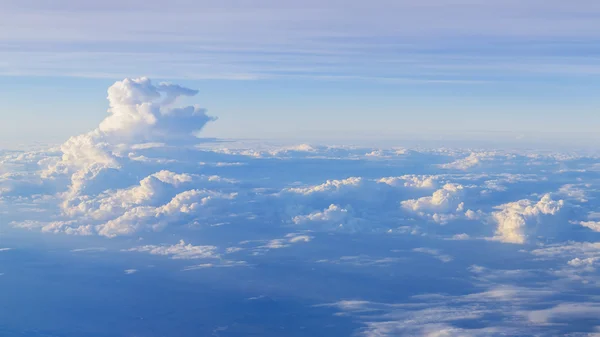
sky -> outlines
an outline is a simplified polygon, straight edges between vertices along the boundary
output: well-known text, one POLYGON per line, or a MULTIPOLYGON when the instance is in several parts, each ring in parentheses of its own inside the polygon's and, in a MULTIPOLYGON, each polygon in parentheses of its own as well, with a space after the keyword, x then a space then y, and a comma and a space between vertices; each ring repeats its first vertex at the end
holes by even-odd
POLYGON ((158 1, 0 1, 0 337, 305 337, 377 337, 600 336, 600 150, 596 60, 600 7, 598 2, 443 0, 407 1, 158 1))
POLYGON ((0 144, 9 149, 38 142, 59 144, 71 135, 89 130, 106 116, 106 88, 121 78, 147 76, 157 81, 175 82, 199 90, 198 102, 221 120, 205 129, 206 137, 292 140, 317 142, 434 139, 500 139, 504 141, 528 139, 559 143, 597 144, 598 107, 598 52, 600 4, 590 0, 567 2, 555 0, 507 1, 459 0, 397 1, 198 1, 16 1, 10 0, 0 3, 0 100, 4 103, 0 113, 0 144))
POLYGON ((282 337, 381 337, 414 336, 420 337, 547 336, 598 337, 600 330, 600 167, 600 154, 560 149, 483 149, 479 148, 319 145, 300 143, 285 145, 265 140, 237 140, 207 137, 205 131, 222 121, 200 105, 200 90, 144 77, 119 79, 105 88, 107 115, 88 131, 74 134, 56 147, 48 144, 21 150, 0 150, 0 335, 8 337, 198 337, 282 337))

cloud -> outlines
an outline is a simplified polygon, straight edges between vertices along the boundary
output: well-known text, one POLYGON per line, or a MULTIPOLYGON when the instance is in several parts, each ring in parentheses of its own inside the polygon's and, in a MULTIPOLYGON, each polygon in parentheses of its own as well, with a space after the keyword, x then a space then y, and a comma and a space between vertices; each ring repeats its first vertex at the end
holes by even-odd
POLYGON ((163 205, 155 207, 151 206, 140 206, 129 209, 119 216, 95 227, 98 234, 103 236, 112 237, 132 234, 144 228, 148 228, 154 230, 160 230, 169 224, 175 222, 180 222, 187 219, 190 220, 204 212, 210 212, 210 206, 221 201, 233 199, 236 195, 235 193, 227 194, 205 190, 189 190, 175 195, 169 202, 163 205))
POLYGON ((471 238, 470 235, 469 235, 465 233, 460 233, 462 234, 456 234, 451 237, 451 240, 469 240, 471 238))
POLYGON ((107 251, 107 248, 103 247, 87 247, 89 248, 85 248, 73 249, 69 251, 72 252, 77 253, 81 252, 83 253, 92 252, 102 252, 107 251))
POLYGON ((12 248, 0 248, 0 252, 2 252, 12 250, 12 248))
POLYGON ((221 268, 244 267, 249 267, 250 265, 245 261, 231 261, 225 260, 227 261, 221 261, 223 262, 218 264, 212 263, 207 263, 188 266, 185 267, 181 270, 186 271, 199 270, 203 269, 214 268, 221 268))
POLYGON ((27 220, 23 221, 14 221, 10 223, 13 227, 32 230, 33 229, 38 229, 42 232, 47 233, 53 233, 55 234, 62 233, 70 235, 89 236, 94 234, 94 230, 93 226, 89 225, 83 225, 79 224, 75 221, 50 221, 27 220))
POLYGON ((93 219, 100 220, 107 219, 123 213, 125 211, 134 207, 144 205, 151 205, 166 201, 165 198, 178 192, 183 192, 180 188, 204 185, 214 185, 214 182, 221 182, 220 177, 216 176, 207 177, 194 174, 176 173, 167 170, 163 170, 152 174, 141 180, 137 186, 132 186, 124 189, 110 190, 105 191, 93 198, 87 195, 79 196, 73 196, 63 202, 62 207, 64 212, 70 216, 79 215, 84 215, 93 219))
POLYGON ((355 189, 360 187, 363 183, 363 179, 359 177, 351 177, 346 179, 340 180, 328 180, 324 183, 319 185, 311 186, 307 187, 291 188, 286 189, 284 192, 301 194, 304 195, 309 195, 319 193, 325 193, 329 194, 336 193, 341 193, 351 189, 355 189))
POLYGON ((305 243, 310 242, 313 238, 312 236, 306 235, 299 233, 289 233, 283 238, 268 240, 264 245, 258 246, 259 250, 264 249, 268 250, 271 249, 277 249, 289 247, 293 244, 298 243, 305 243))
POLYGON ((524 199, 495 207, 500 210, 492 214, 493 221, 498 225, 494 239, 504 242, 520 244, 525 243, 527 236, 526 230, 528 223, 541 221, 540 217, 544 215, 556 215, 564 205, 564 200, 554 201, 550 194, 544 194, 537 203, 530 201, 532 200, 524 199))
POLYGON ((553 244, 531 250, 531 254, 539 257, 550 258, 564 257, 568 258, 577 257, 600 257, 600 242, 574 242, 570 242, 553 244))
POLYGON ((336 259, 322 259, 315 261, 318 263, 325 263, 339 265, 349 265, 363 267, 368 267, 372 266, 379 267, 388 267, 391 265, 399 263, 406 260, 404 258, 390 257, 376 257, 365 255, 359 255, 357 256, 342 256, 336 259))
POLYGON ((127 252, 146 252, 153 255, 169 256, 173 259, 182 259, 186 260, 191 259, 218 259, 220 256, 217 251, 217 247, 213 246, 195 246, 191 244, 186 244, 185 240, 180 240, 177 244, 171 245, 145 245, 123 250, 127 252))
POLYGON ((466 170, 479 166, 485 161, 493 160, 497 153, 489 152, 472 152, 466 157, 458 159, 450 163, 443 164, 439 165, 443 169, 466 170))
POLYGON ((400 203, 403 209, 407 210, 420 216, 428 218, 437 223, 442 224, 446 224, 451 221, 464 218, 474 220, 479 218, 480 213, 469 209, 465 209, 465 204, 464 199, 466 195, 464 185, 453 183, 447 183, 441 188, 435 191, 431 196, 427 196, 416 199, 405 200, 400 203))
POLYGON ((447 212, 457 210, 460 206, 462 202, 461 198, 464 194, 463 192, 464 188, 461 184, 457 184, 447 183, 442 188, 435 191, 432 196, 424 197, 414 200, 406 200, 401 203, 402 207, 415 212, 427 211, 428 212, 447 212))
POLYGON ((561 303, 551 308, 527 312, 526 315, 529 320, 532 324, 544 324, 561 321, 576 319, 596 319, 600 314, 600 306, 596 303, 561 303))
POLYGON ((449 255, 443 254, 438 250, 436 249, 421 247, 417 248, 414 248, 412 251, 426 254, 431 255, 437 259, 445 263, 453 261, 453 257, 449 255))
POLYGON ((349 230, 351 231, 356 230, 359 220, 350 215, 348 209, 332 204, 330 206, 322 211, 316 211, 306 215, 301 215, 295 216, 292 220, 294 224, 299 225, 306 226, 310 228, 317 228, 323 230, 349 230))
POLYGON ((581 226, 586 227, 596 232, 600 232, 600 222, 596 221, 581 221, 580 224, 581 226))
POLYGON ((136 269, 128 269, 124 270, 124 272, 126 275, 130 275, 138 272, 138 270, 136 269))
POLYGON ((387 184, 391 186, 402 186, 412 188, 430 188, 432 189, 437 187, 437 181, 438 177, 431 175, 406 175, 398 177, 388 177, 379 179, 378 182, 387 184))
POLYGON ((49 176, 72 172, 71 184, 68 196, 77 195, 90 180, 110 169, 119 169, 125 159, 117 154, 120 146, 154 143, 177 144, 193 142, 196 138, 194 133, 199 131, 209 122, 216 119, 208 116, 204 110, 193 106, 179 108, 171 106, 179 96, 194 96, 197 91, 166 83, 155 85, 147 78, 127 79, 112 84, 108 90, 109 114, 96 129, 84 134, 72 137, 60 146, 62 157, 49 165, 43 176, 49 176))

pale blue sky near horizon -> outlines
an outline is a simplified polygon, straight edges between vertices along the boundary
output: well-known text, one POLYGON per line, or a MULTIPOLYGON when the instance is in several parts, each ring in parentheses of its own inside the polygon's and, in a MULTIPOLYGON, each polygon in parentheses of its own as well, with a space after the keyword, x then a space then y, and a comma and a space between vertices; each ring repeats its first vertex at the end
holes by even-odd
POLYGON ((0 144, 59 143, 69 137, 92 129, 106 116, 106 88, 124 77, 150 76, 155 82, 169 81, 200 90, 197 96, 186 101, 198 104, 220 119, 205 128, 204 137, 287 139, 300 141, 427 137, 474 135, 478 137, 536 135, 551 139, 554 135, 597 143, 600 101, 598 94, 600 67, 600 4, 596 2, 455 0, 343 2, 233 1, 173 1, 168 4, 152 1, 121 1, 81 2, 63 0, 49 3, 41 1, 5 1, 0 6, 0 99, 3 104, 0 114, 0 144))

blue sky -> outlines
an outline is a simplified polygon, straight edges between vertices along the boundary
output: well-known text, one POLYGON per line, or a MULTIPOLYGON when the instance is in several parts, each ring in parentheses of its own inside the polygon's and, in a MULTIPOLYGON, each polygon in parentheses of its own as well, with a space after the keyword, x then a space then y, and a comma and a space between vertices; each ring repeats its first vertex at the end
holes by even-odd
POLYGON ((508 140, 517 136, 562 133, 565 139, 597 140, 598 111, 598 51, 600 5, 593 1, 507 1, 457 0, 338 2, 305 1, 298 3, 267 1, 171 1, 167 4, 142 1, 108 1, 96 2, 64 1, 4 1, 0 7, 0 21, 5 27, 0 34, 0 98, 3 103, 0 143, 8 146, 35 141, 60 143, 69 136, 89 130, 106 116, 105 87, 125 77, 151 76, 155 81, 172 81, 201 90, 197 102, 221 120, 206 127, 206 137, 327 140, 427 138, 452 135, 459 138, 468 133, 505 134, 508 140))
POLYGON ((598 2, 445 0, 399 1, 248 1, 4 1, 0 6, 0 218, 0 336, 5 337, 181 337, 316 336, 339 337, 600 336, 600 178, 597 48, 600 7, 598 2))

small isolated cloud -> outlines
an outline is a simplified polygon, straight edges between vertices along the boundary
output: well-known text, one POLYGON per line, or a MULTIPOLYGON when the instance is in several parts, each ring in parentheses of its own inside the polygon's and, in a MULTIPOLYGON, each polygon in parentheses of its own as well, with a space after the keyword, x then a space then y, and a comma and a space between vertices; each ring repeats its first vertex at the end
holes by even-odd
POLYGON ((74 249, 70 250, 70 252, 79 253, 79 252, 83 253, 92 252, 102 252, 107 251, 107 248, 103 247, 90 247, 88 248, 82 248, 74 249))
POLYGON ((469 234, 463 233, 459 234, 456 234, 451 237, 451 240, 469 240, 471 238, 469 234))
POLYGON ((600 222, 596 221, 581 221, 580 224, 581 226, 586 227, 596 232, 600 232, 600 222))
POLYGON ((0 248, 0 252, 12 250, 12 248, 0 248))
POLYGON ((401 204, 405 209, 415 212, 442 212, 444 213, 454 211, 465 206, 461 206, 462 202, 462 197, 464 194, 464 187, 459 184, 447 183, 440 189, 436 190, 433 195, 417 199, 402 201, 401 204))
POLYGON ((127 275, 130 275, 135 273, 139 271, 136 269, 126 269, 125 271, 124 269, 124 273, 127 275))
POLYGON ((343 256, 339 258, 335 259, 321 259, 316 261, 316 263, 323 263, 339 265, 349 265, 363 267, 385 267, 405 261, 405 258, 391 257, 377 257, 366 255, 359 255, 357 256, 343 256))
POLYGON ((301 215, 295 216, 292 220, 294 224, 305 226, 311 228, 317 228, 323 230, 355 230, 359 221, 352 216, 348 209, 332 204, 330 206, 322 211, 316 211, 306 215, 301 215))
POLYGON ((186 244, 185 240, 181 240, 176 245, 147 245, 130 248, 122 251, 131 252, 146 252, 153 255, 159 255, 168 256, 174 259, 216 259, 221 256, 217 253, 217 247, 213 246, 195 246, 191 244, 186 244))
POLYGON ((439 260, 445 263, 449 262, 453 260, 453 257, 449 255, 441 253, 440 250, 430 248, 420 247, 418 248, 414 248, 412 252, 416 252, 430 255, 439 260))
POLYGON ((267 251, 271 249, 278 249, 290 247, 291 245, 299 243, 305 243, 309 242, 314 238, 311 236, 299 233, 290 233, 286 234, 284 238, 280 238, 263 241, 263 244, 254 249, 255 252, 267 251))
POLYGON ((226 261, 222 261, 219 263, 206 263, 188 266, 183 268, 182 270, 185 271, 199 270, 203 269, 214 268, 222 268, 245 267, 249 267, 250 265, 245 261, 234 261, 224 260, 226 261))

